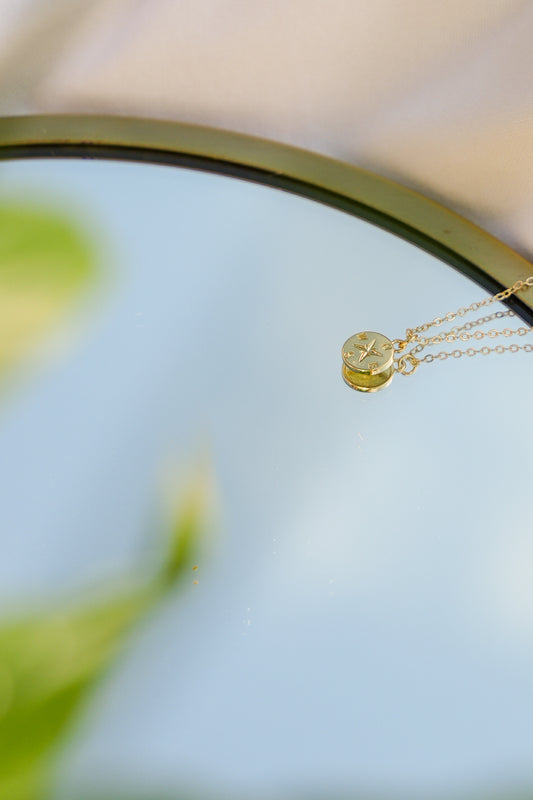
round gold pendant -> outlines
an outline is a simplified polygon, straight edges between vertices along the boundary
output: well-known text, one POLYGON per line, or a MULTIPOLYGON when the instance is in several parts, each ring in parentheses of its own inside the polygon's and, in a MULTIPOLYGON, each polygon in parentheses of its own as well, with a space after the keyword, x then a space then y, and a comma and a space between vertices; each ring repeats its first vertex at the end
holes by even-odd
POLYGON ((342 374, 345 381, 350 387, 359 391, 370 392, 375 392, 389 385, 394 375, 394 347, 390 339, 379 333, 371 331, 366 331, 352 335, 344 344, 342 350, 343 365, 342 374))

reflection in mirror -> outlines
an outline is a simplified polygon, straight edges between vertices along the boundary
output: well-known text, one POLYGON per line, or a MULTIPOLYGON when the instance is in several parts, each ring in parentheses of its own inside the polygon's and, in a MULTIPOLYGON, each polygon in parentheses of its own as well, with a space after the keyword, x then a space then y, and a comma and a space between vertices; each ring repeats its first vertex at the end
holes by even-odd
POLYGON ((533 709, 533 609, 529 459, 533 438, 527 423, 533 379, 527 354, 434 363, 374 396, 351 391, 342 380, 340 347, 355 331, 381 331, 392 340, 410 326, 484 296, 479 287, 428 254, 364 222, 301 198, 228 178, 156 166, 70 160, 5 162, 0 165, 0 363, 2 383, 0 414, 0 800, 169 798, 177 800, 427 798, 523 797, 533 790, 530 720, 533 709))

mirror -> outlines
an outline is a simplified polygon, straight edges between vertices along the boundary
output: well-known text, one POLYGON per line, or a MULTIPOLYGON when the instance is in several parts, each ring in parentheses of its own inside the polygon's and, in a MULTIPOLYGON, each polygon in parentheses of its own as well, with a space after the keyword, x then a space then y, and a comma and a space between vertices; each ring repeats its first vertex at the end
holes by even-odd
POLYGON ((31 266, 21 289, 7 269, 4 292, 13 317, 0 407, 0 586, 2 614, 0 677, 0 796, 35 798, 50 785, 53 798, 305 799, 520 797, 533 787, 531 743, 533 633, 532 542, 529 506, 531 361, 526 353, 423 364, 411 379, 397 374, 389 388, 372 396, 351 391, 341 378, 341 345, 356 330, 381 330, 393 340, 409 328, 487 296, 487 292, 430 254, 362 220, 301 197, 232 178, 164 166, 106 161, 37 159, 1 162, 0 205, 29 226, 5 252, 22 264, 40 212, 64 227, 62 244, 50 248, 40 301, 15 301, 35 285, 31 266), (34 322, 39 302, 49 309, 34 322))

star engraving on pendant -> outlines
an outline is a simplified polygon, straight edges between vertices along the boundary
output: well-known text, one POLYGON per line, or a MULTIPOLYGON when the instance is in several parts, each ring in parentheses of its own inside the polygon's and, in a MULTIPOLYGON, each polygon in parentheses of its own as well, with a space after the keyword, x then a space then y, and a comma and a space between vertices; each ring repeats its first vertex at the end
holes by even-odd
POLYGON ((375 356, 382 357, 383 354, 376 349, 374 347, 376 340, 375 337, 367 346, 355 344, 354 346, 360 351, 358 362, 361 363, 368 357, 372 355, 375 356))

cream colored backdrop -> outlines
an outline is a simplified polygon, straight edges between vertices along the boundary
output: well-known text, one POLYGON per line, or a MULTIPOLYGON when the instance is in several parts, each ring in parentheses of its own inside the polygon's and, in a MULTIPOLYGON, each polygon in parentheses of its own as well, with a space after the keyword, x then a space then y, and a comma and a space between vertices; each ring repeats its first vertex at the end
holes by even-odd
POLYGON ((314 150, 379 172, 430 195, 478 223, 527 256, 533 254, 533 3, 523 0, 258 0, 0 0, 0 113, 4 115, 46 112, 99 112, 147 116, 199 123, 253 134, 314 150))

